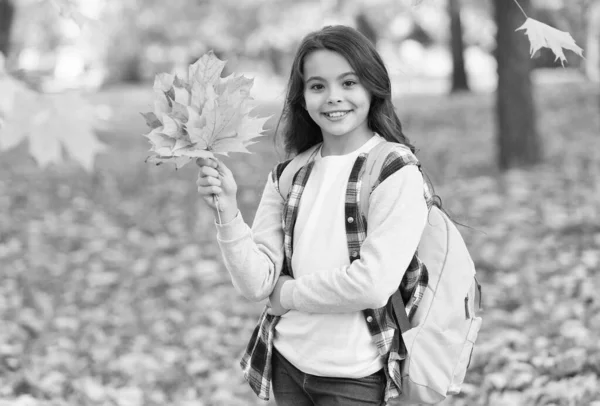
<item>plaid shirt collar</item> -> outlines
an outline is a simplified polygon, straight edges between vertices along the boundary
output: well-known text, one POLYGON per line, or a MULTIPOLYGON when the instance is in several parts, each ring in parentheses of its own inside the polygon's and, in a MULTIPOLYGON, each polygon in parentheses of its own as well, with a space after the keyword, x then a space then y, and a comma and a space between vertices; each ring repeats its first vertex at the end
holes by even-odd
MULTIPOLYGON (((390 303, 380 309, 364 309, 363 314, 373 341, 376 345, 383 362, 386 378, 385 401, 398 396, 401 392, 401 361, 406 358, 406 349, 400 334, 397 334, 397 326, 390 303)), ((268 315, 265 308, 251 337, 245 352, 240 362, 244 376, 257 396, 264 400, 269 400, 271 377, 271 361, 275 329, 280 317, 268 315)), ((351 171, 348 182, 345 201, 345 216, 357 220, 351 222, 345 221, 348 249, 350 262, 360 258, 360 248, 366 236, 367 226, 366 219, 359 211, 359 195, 367 155, 366 151, 358 156, 351 171)), ((288 199, 284 205, 282 217, 285 257, 282 273, 292 276, 291 260, 293 251, 293 232, 298 213, 299 203, 314 164, 312 160, 299 170, 295 177, 288 199)), ((427 273, 425 267, 415 254, 402 281, 400 288, 396 293, 401 295, 408 315, 411 320, 427 285, 427 273)), ((385 160, 381 173, 374 185, 373 189, 388 176, 407 164, 420 165, 415 157, 407 148, 396 148, 385 160)), ((277 165, 272 172, 273 181, 277 186, 280 175, 291 160, 277 165)), ((424 195, 430 208, 432 203, 431 195, 428 188, 424 186, 424 195)))

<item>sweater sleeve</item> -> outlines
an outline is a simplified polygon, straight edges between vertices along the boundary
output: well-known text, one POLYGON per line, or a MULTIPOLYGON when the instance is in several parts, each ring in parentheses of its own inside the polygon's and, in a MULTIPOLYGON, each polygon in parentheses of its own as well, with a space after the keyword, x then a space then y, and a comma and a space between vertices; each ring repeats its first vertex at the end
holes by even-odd
POLYGON ((424 228, 428 213, 427 205, 423 193, 423 179, 417 165, 407 165, 385 179, 371 194, 368 217, 368 233, 362 245, 360 258, 353 261, 350 265, 333 269, 326 269, 285 282, 281 291, 281 302, 284 308, 315 313, 338 313, 358 311, 370 308, 379 308, 384 306, 400 284, 405 272, 415 253, 424 228))
POLYGON ((234 286, 238 292, 248 299, 254 301, 259 301, 268 297, 273 289, 281 271, 284 258, 282 219, 283 198, 277 190, 270 174, 267 181, 251 229, 244 221, 239 211, 234 219, 227 223, 220 225, 215 221, 217 232, 217 239, 225 265, 230 275, 234 286))

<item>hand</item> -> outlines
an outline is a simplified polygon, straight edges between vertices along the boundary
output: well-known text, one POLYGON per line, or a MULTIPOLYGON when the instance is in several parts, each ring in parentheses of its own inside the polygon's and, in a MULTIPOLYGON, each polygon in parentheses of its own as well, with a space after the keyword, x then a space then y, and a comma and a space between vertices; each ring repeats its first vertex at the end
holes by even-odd
POLYGON ((224 163, 214 158, 207 159, 205 158, 197 158, 196 163, 200 168, 197 181, 196 182, 199 194, 203 197, 209 207, 213 209, 215 215, 217 215, 217 207, 213 195, 217 195, 219 199, 219 206, 223 223, 229 222, 236 216, 238 209, 236 197, 237 193, 237 185, 231 171, 226 167, 224 163))
POLYGON ((272 292, 269 298, 268 308, 267 313, 271 315, 277 316, 281 316, 289 311, 289 309, 285 309, 281 304, 281 290, 284 283, 290 280, 293 280, 293 278, 287 275, 280 275, 272 292))

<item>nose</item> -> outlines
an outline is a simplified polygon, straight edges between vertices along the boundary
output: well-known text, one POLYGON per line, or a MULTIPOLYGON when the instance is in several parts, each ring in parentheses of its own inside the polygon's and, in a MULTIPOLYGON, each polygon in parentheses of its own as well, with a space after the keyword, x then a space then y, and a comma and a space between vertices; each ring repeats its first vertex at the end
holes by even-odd
POLYGON ((334 84, 327 90, 329 90, 327 100, 327 104, 330 105, 340 103, 342 102, 342 98, 341 98, 340 94, 343 90, 334 84))

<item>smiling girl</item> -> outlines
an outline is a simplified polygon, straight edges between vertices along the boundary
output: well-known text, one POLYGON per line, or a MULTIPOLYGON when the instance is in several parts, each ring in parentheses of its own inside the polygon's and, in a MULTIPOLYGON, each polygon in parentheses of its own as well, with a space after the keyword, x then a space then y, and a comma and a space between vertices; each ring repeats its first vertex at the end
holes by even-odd
POLYGON ((415 254, 427 217, 429 201, 424 194, 423 178, 412 146, 405 137, 391 100, 391 84, 386 68, 372 44, 354 29, 342 26, 329 26, 304 37, 293 62, 282 120, 282 134, 288 156, 309 158, 295 173, 291 192, 279 188, 280 177, 292 160, 278 164, 269 175, 252 227, 245 224, 236 202, 236 183, 230 170, 220 161, 198 160, 201 170, 197 183, 199 192, 217 213, 211 196, 216 193, 220 199, 222 224, 216 223, 218 243, 235 288, 249 300, 259 301, 269 297, 269 302, 259 321, 241 363, 247 380, 260 398, 268 400, 271 382, 277 405, 385 405, 387 400, 398 395, 400 386, 398 361, 402 359, 402 349, 392 345, 396 325, 386 306, 390 297, 398 288, 406 270, 421 266, 415 254), (380 142, 394 142, 398 149, 386 157, 381 173, 372 190, 368 215, 369 229, 365 239, 366 225, 358 211, 358 197, 367 153, 380 142), (363 237, 362 243, 357 250, 356 242, 363 237))

